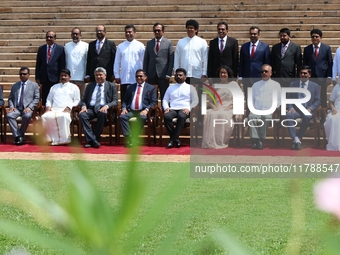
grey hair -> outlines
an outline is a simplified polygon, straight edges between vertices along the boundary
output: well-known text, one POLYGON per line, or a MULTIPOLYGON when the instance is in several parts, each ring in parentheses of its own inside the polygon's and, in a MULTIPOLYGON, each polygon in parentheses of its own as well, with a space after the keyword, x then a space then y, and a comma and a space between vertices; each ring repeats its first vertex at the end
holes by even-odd
POLYGON ((106 76, 107 74, 107 73, 105 69, 106 68, 101 67, 97 67, 94 71, 94 75, 98 72, 103 72, 106 76))

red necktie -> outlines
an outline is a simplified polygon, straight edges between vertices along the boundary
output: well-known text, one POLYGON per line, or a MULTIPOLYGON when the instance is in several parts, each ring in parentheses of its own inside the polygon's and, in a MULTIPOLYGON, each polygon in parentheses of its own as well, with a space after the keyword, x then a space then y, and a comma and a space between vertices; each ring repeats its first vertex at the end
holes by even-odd
POLYGON ((138 83, 138 88, 135 100, 135 110, 139 110, 139 102, 140 94, 142 86, 139 84, 138 83))
POLYGON ((315 50, 314 55, 316 60, 318 58, 318 54, 319 50, 318 51, 318 46, 315 46, 315 50))
POLYGON ((160 46, 160 42, 161 41, 157 40, 156 49, 156 53, 160 52, 159 51, 160 46))
POLYGON ((251 57, 252 60, 254 58, 256 45, 254 43, 252 46, 251 57))
POLYGON ((47 62, 49 62, 51 57, 51 46, 48 46, 47 60, 47 62))

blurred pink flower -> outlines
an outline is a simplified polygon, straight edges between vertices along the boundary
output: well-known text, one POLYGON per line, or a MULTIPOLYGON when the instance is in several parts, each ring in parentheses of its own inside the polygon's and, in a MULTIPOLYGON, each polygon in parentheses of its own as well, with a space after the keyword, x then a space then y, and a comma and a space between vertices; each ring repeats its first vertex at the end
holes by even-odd
POLYGON ((331 213, 335 215, 340 219, 340 178, 331 178, 320 181, 316 184, 314 188, 314 193, 315 203, 318 208, 319 209, 326 212, 331 213))

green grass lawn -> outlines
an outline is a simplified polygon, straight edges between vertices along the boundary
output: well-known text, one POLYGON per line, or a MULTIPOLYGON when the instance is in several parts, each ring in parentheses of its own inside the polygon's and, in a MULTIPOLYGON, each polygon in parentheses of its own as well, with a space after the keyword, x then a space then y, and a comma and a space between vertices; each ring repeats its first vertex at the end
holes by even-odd
MULTIPOLYGON (((331 217, 317 210, 313 203, 313 188, 317 179, 190 179, 189 163, 137 163, 139 179, 145 184, 144 195, 132 220, 127 225, 120 239, 124 254, 163 254, 162 248, 170 254, 227 254, 216 240, 216 231, 220 229, 232 234, 233 238, 244 244, 251 254, 293 254, 292 250, 297 254, 327 254, 323 239, 323 232, 331 223, 331 217), (177 185, 173 196, 163 197, 167 205, 153 216, 147 232, 137 236, 135 229, 142 224, 154 202, 163 195, 168 186, 184 171, 185 175, 183 182, 177 185)), ((63 199, 68 193, 72 174, 79 165, 77 161, 30 161, 14 160, 1 160, 0 164, 7 169, 11 169, 51 199, 63 204, 63 199)), ((105 197, 114 218, 121 204, 122 191, 128 163, 120 162, 86 162, 81 165, 87 168, 94 183, 105 197)), ((82 243, 79 238, 54 229, 42 227, 34 221, 34 212, 1 203, 0 218, 20 223, 20 225, 37 229, 48 236, 65 236, 86 250, 86 244, 82 243)), ((5 253, 16 247, 23 247, 32 254, 64 254, 57 251, 40 247, 22 238, 18 239, 0 233, 0 255, 5 253)), ((339 238, 340 234, 339 227, 332 232, 339 238)), ((7 188, 4 180, 2 180, 0 190, 7 188)), ((1 196, 6 196, 1 192, 1 196)))

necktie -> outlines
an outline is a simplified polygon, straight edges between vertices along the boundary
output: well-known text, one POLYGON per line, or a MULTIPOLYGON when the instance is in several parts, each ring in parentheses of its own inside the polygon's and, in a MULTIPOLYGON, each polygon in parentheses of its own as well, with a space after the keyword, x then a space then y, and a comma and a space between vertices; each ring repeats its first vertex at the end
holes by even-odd
POLYGON ((160 52, 159 51, 160 46, 160 42, 161 41, 157 40, 156 49, 156 53, 160 52))
POLYGON ((48 46, 47 60, 48 63, 50 61, 51 53, 51 46, 48 46))
POLYGON ((100 52, 102 47, 102 43, 103 43, 101 40, 99 43, 98 41, 98 46, 97 51, 98 55, 100 52))
POLYGON ((94 108, 95 113, 98 114, 98 113, 100 109, 101 103, 100 105, 101 101, 101 90, 102 84, 98 84, 98 87, 96 95, 96 100, 94 108))
POLYGON ((19 110, 23 110, 24 108, 23 102, 24 94, 25 83, 23 83, 22 86, 20 96, 19 104, 18 108, 19 110))
POLYGON ((138 83, 137 95, 136 93, 135 104, 135 110, 139 110, 139 100, 142 86, 139 84, 138 83))
POLYGON ((222 55, 222 53, 224 49, 224 41, 223 38, 220 42, 220 52, 222 55))
POLYGON ((315 49, 314 54, 316 60, 318 57, 318 53, 319 51, 318 46, 315 46, 315 49))
POLYGON ((254 57, 256 48, 256 44, 252 44, 251 58, 252 60, 254 57))
POLYGON ((287 49, 287 45, 282 45, 281 56, 283 58, 285 54, 287 49))
MULTIPOLYGON (((300 87, 301 88, 303 88, 304 89, 306 85, 305 82, 301 82, 300 87)), ((299 98, 301 98, 299 99, 304 98, 304 94, 303 93, 299 93, 299 98)))

